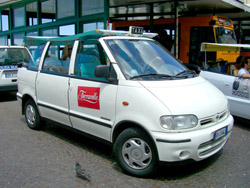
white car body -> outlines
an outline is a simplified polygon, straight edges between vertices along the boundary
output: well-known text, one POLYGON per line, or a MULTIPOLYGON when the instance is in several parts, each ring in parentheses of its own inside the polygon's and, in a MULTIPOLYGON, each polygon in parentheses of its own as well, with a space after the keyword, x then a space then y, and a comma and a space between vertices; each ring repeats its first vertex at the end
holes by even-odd
MULTIPOLYGON (((214 85, 223 92, 223 94, 227 97, 229 104, 230 113, 235 116, 247 119, 250 119, 250 113, 249 115, 250 107, 250 79, 245 79, 238 76, 231 75, 214 72, 203 70, 200 72, 200 76, 204 77, 206 79, 214 85)), ((201 47, 202 52, 203 51, 226 51, 226 52, 230 51, 235 52, 240 51, 241 48, 250 48, 250 45, 242 44, 219 44, 207 43, 203 43, 201 47)))
POLYGON ((24 63, 28 63, 29 59, 31 58, 31 56, 27 48, 20 46, 0 46, 0 91, 17 91, 17 73, 18 69, 17 65, 24 62, 24 63))
POLYGON ((196 76, 192 78, 172 80, 137 80, 127 79, 117 62, 107 44, 106 40, 120 39, 125 40, 135 40, 154 41, 151 39, 139 37, 116 36, 100 37, 98 40, 106 53, 116 74, 117 82, 105 82, 88 79, 80 79, 74 75, 74 69, 77 51, 81 41, 75 40, 69 68, 69 73, 63 76, 56 74, 49 74, 42 70, 46 50, 49 48, 49 41, 46 46, 37 71, 31 71, 25 67, 18 70, 18 91, 17 96, 20 103, 24 107, 28 97, 32 99, 36 105, 41 118, 52 120, 66 126, 83 132, 111 143, 116 141, 117 135, 122 125, 127 125, 136 126, 146 132, 154 144, 157 152, 158 160, 168 162, 191 159, 199 161, 211 156, 218 152, 224 145, 230 136, 233 126, 233 119, 228 110, 227 98, 214 86, 200 76, 196 76), (188 129, 170 130, 163 128, 160 123, 160 117, 166 116, 191 115, 197 116, 198 122, 196 126, 188 129), (221 137, 216 139, 216 134, 220 134, 220 130, 225 131, 221 137))

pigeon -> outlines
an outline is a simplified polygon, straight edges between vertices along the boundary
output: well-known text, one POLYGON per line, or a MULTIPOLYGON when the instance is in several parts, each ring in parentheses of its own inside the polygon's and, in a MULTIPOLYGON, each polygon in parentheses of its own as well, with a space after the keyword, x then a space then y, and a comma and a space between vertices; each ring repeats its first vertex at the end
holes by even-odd
POLYGON ((86 173, 85 169, 82 167, 81 166, 77 161, 76 163, 76 167, 75 168, 76 172, 76 176, 85 180, 90 181, 90 175, 86 173))

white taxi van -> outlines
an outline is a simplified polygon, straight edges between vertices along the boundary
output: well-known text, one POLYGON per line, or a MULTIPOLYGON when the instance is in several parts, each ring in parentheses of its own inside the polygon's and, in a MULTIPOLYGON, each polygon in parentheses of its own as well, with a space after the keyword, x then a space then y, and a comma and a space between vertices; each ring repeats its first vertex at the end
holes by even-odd
POLYGON ((31 56, 27 48, 20 46, 0 46, 0 91, 17 91, 17 75, 18 65, 21 64, 28 64, 29 60, 30 60, 31 56))
POLYGON ((69 37, 49 39, 46 43, 40 42, 44 48, 40 59, 29 66, 20 68, 18 72, 18 90, 17 97, 22 107, 22 112, 25 116, 28 126, 32 129, 39 129, 44 125, 42 120, 49 120, 69 128, 73 129, 102 140, 113 145, 114 154, 118 163, 125 172, 135 176, 146 176, 151 174, 156 170, 158 161, 168 162, 181 161, 191 159, 198 161, 208 158, 218 152, 225 144, 230 136, 233 126, 233 119, 229 112, 227 100, 223 94, 217 88, 201 77, 188 69, 180 63, 152 38, 156 34, 131 34, 132 28, 130 32, 98 30, 69 37), (72 47, 72 54, 66 51, 72 47), (70 58, 65 59, 65 51, 70 58))

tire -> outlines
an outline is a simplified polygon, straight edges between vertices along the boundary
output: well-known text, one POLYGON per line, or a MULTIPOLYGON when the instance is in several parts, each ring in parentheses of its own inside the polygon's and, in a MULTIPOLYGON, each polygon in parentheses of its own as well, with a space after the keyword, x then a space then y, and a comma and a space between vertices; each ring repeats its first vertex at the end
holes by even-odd
POLYGON ((125 130, 117 137, 117 138, 114 144, 114 154, 117 162, 123 170, 124 170, 128 173, 134 176, 140 177, 144 177, 152 175, 156 170, 157 169, 158 157, 155 147, 152 141, 144 131, 138 128, 129 128, 125 130))
POLYGON ((38 130, 42 128, 41 119, 36 106, 34 102, 32 101, 34 100, 29 99, 25 104, 25 117, 28 127, 35 130, 38 130))

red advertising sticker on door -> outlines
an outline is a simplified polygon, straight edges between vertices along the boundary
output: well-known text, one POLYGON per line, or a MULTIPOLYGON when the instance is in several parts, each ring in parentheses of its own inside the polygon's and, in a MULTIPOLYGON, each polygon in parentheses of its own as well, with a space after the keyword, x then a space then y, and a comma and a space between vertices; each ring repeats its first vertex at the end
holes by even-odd
POLYGON ((78 89, 78 106, 87 108, 98 109, 99 111, 100 107, 99 100, 100 92, 100 88, 94 87, 85 87, 79 86, 78 89))

